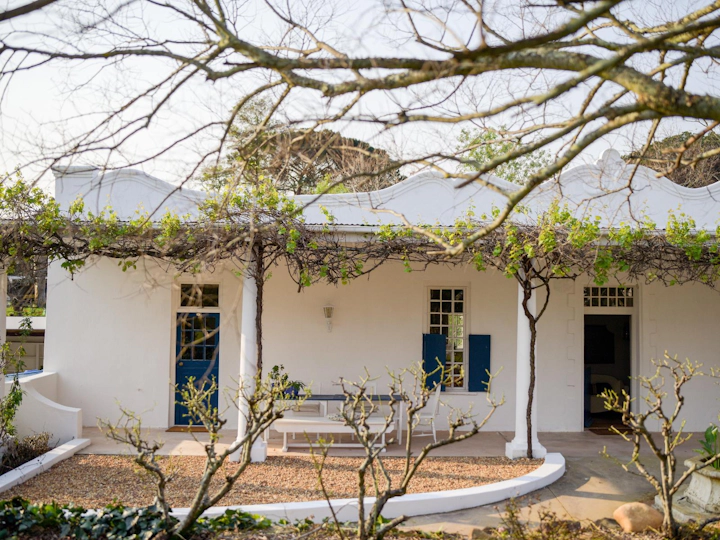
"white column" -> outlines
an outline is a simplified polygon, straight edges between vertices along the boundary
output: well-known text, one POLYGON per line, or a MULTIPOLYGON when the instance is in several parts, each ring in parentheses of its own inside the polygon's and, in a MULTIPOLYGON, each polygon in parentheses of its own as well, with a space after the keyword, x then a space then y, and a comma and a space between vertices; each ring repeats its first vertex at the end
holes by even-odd
MULTIPOLYGON (((528 399, 528 393, 530 381, 530 341, 531 335, 529 322, 527 318, 522 304, 524 296, 523 287, 518 283, 517 347, 516 368, 516 397, 515 436, 513 440, 506 444, 506 457, 513 459, 527 457, 527 423, 526 418, 528 399)), ((532 412, 532 446, 534 458, 544 458, 547 452, 537 439, 537 383, 534 392, 532 412)), ((536 308, 536 295, 534 291, 528 303, 528 308, 533 315, 537 313, 536 308)), ((536 374, 538 370, 537 353, 536 355, 536 374)))
MULTIPOLYGON (((246 394, 254 390, 255 377, 257 373, 257 335, 256 331, 257 299, 257 285, 254 277, 246 274, 243 279, 241 327, 239 376, 242 386, 242 393, 246 394)), ((236 440, 240 440, 245 435, 247 427, 246 416, 248 409, 248 404, 241 393, 239 404, 238 433, 236 440)), ((262 462, 266 460, 267 454, 267 445, 261 438, 256 440, 252 448, 251 456, 252 462, 262 462)), ((230 457, 234 461, 239 461, 241 453, 237 452, 230 457)))
MULTIPOLYGON (((7 319, 6 315, 7 299, 7 275, 4 271, 0 271, 0 309, 2 309, 2 313, 0 315, 0 347, 6 342, 6 329, 7 319)), ((5 398, 5 380, 4 373, 0 373, 0 399, 5 398)))

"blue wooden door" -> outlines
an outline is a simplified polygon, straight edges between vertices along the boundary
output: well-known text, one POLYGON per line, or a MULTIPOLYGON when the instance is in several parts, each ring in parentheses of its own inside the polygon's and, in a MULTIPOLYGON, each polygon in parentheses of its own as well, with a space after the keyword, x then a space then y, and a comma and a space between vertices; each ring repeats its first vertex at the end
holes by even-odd
MULTIPOLYGON (((209 385, 212 380, 217 381, 219 370, 219 341, 220 315, 216 313, 177 313, 176 384, 178 388, 187 384, 189 378, 193 377, 197 388, 204 384, 209 385)), ((175 399, 175 425, 189 425, 190 419, 187 414, 187 408, 177 402, 181 399, 180 393, 176 390, 175 399)), ((214 408, 218 406, 217 390, 212 397, 211 403, 214 408)))

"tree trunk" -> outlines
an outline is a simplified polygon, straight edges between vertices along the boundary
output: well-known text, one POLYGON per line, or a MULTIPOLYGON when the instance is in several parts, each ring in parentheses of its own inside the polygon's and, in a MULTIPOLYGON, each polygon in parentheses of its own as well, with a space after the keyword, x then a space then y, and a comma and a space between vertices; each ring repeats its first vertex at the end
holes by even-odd
POLYGON ((537 333, 537 319, 530 311, 528 304, 532 296, 533 290, 532 282, 526 279, 521 282, 524 292, 522 305, 530 328, 530 353, 529 357, 530 377, 530 381, 528 389, 528 400, 526 412, 527 442, 527 458, 532 459, 533 455, 532 442, 533 444, 532 431, 532 412, 536 377, 535 352, 537 333))
POLYGON ((264 273, 264 248, 261 242, 258 242, 254 248, 255 262, 254 272, 255 276, 257 293, 256 296, 256 316, 255 318, 256 332, 257 368, 257 378, 262 378, 263 361, 262 338, 262 315, 263 309, 264 273))
POLYGON ((672 504, 673 504, 671 492, 672 476, 672 466, 666 462, 661 462, 661 477, 662 499, 664 515, 663 522, 663 530, 665 537, 673 539, 677 537, 677 528, 672 511, 672 504))

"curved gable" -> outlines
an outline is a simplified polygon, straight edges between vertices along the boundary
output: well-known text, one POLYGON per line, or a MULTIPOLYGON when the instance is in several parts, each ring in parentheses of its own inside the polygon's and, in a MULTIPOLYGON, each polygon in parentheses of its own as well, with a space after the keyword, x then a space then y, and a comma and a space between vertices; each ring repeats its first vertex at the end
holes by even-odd
MULTIPOLYGON (((578 215, 599 216, 604 227, 649 219, 662 228, 667 222, 669 212, 683 213, 695 220, 697 227, 715 231, 720 217, 720 184, 699 188, 688 188, 677 185, 646 167, 625 164, 616 150, 606 150, 594 164, 580 165, 564 172, 558 179, 545 182, 522 203, 528 215, 516 214, 514 219, 525 220, 546 210, 553 201, 560 200, 578 215)), ((461 187, 462 180, 446 177, 436 172, 423 172, 382 190, 371 192, 296 196, 305 207, 304 214, 308 224, 327 224, 324 208, 331 213, 337 226, 354 227, 370 227, 385 224, 402 224, 404 218, 414 224, 451 226, 472 210, 476 216, 490 215, 492 209, 504 206, 506 200, 504 196, 488 186, 476 183, 461 187)), ((79 195, 85 199, 87 209, 95 213, 108 206, 112 207, 121 219, 131 219, 140 211, 149 211, 156 220, 167 211, 192 217, 197 215, 199 206, 210 194, 178 187, 142 172, 131 169, 107 172, 91 167, 54 168, 56 179, 56 198, 65 210, 79 195)), ((518 186, 489 175, 484 178, 502 192, 513 192, 518 186)))

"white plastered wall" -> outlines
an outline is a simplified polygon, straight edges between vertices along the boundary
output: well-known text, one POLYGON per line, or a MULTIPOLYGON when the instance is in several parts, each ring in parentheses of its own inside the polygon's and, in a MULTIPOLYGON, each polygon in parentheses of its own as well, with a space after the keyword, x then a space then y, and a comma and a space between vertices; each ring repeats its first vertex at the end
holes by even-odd
MULTIPOLYGON (((175 308, 179 302, 178 284, 184 277, 175 278, 172 271, 151 261, 141 260, 136 268, 123 272, 115 260, 102 259, 91 262, 73 278, 56 263, 49 269, 45 369, 58 372, 57 401, 65 405, 82 408, 84 426, 96 425, 98 418, 116 419, 119 415, 119 404, 142 415, 144 425, 148 427, 167 427, 172 424, 172 401, 171 385, 174 379, 175 308)), ((235 386, 238 370, 239 347, 238 320, 240 281, 231 271, 218 271, 198 278, 209 283, 220 283, 221 351, 219 385, 223 388, 235 386)), ((237 414, 229 412, 228 427, 236 426, 237 414)))
MULTIPOLYGON (((264 321, 264 371, 282 363, 293 378, 313 383, 315 393, 335 393, 338 389, 330 384, 342 376, 351 380, 363 376, 365 366, 378 380, 378 392, 386 385, 386 367, 399 370, 421 359, 422 333, 427 331, 427 288, 433 286, 466 286, 469 298, 468 333, 492 335, 492 371, 504 368, 494 384, 494 394, 507 398, 486 429, 510 431, 514 430, 517 290, 516 282, 492 271, 480 273, 471 268, 432 266, 425 271, 405 272, 401 264, 388 263, 370 275, 342 286, 314 285, 300 293, 283 268, 276 268, 266 286, 264 321), (327 332, 322 307, 328 304, 335 306, 332 332, 327 332)), ((46 369, 58 373, 57 402, 83 409, 84 425, 95 425, 98 418, 117 418, 119 403, 142 414, 145 426, 166 427, 172 424, 172 399, 170 384, 174 377, 175 315, 179 300, 177 284, 197 278, 175 276, 151 262, 139 264, 138 269, 122 272, 115 261, 104 260, 91 264, 72 279, 57 264, 50 269, 46 369)), ((650 358, 661 356, 664 350, 705 363, 705 367, 720 366, 720 334, 716 328, 720 315, 720 295, 701 284, 667 287, 638 285, 638 306, 634 313, 634 373, 650 374, 650 358)), ((583 288, 587 280, 553 282, 550 307, 539 323, 538 364, 538 415, 540 431, 578 431, 583 429, 583 288)), ((234 389, 238 373, 241 281, 230 268, 201 276, 198 281, 221 284, 221 333, 220 386, 234 389)), ((720 388, 708 377, 689 386, 684 416, 690 431, 704 430, 720 411, 720 388)), ((485 410, 485 394, 447 392, 442 399, 460 408, 473 404, 479 414, 485 410)), ((227 414, 229 428, 235 427, 237 416, 232 408, 227 414)))
MULTIPOLYGON (((388 263, 365 278, 357 279, 346 285, 333 286, 321 284, 314 285, 300 293, 283 268, 276 268, 267 284, 265 295, 264 365, 269 369, 276 364, 283 364, 291 377, 307 383, 312 382, 315 393, 337 393, 340 389, 330 384, 342 377, 354 381, 365 374, 365 367, 373 377, 380 377, 376 384, 378 393, 387 387, 387 367, 398 371, 420 360, 422 355, 422 334, 427 332, 427 289, 431 286, 462 286, 467 288, 470 301, 467 332, 471 334, 490 334, 492 371, 504 367, 492 390, 499 398, 504 394, 508 402, 495 414, 487 429, 511 429, 513 425, 517 283, 495 272, 480 273, 470 267, 453 268, 432 266, 425 271, 406 273, 400 263, 388 263), (332 331, 328 333, 322 309, 327 303, 334 306, 332 331)), ((463 408, 473 404, 478 415, 486 413, 485 393, 448 393, 443 394, 443 400, 463 408)))
MULTIPOLYGON (((665 351, 681 360, 686 358, 703 364, 702 372, 710 373, 711 368, 720 369, 720 333, 717 328, 720 317, 720 293, 702 284, 689 284, 666 287, 660 283, 641 286, 641 355, 639 369, 643 375, 649 376, 655 373, 650 358, 662 358, 665 351)), ((685 403, 680 418, 686 422, 685 431, 704 431, 712 421, 717 424, 720 410, 720 380, 709 377, 698 377, 684 387, 685 403)), ((665 404, 671 407, 674 402, 668 397, 665 404)), ((667 391, 672 395, 672 388, 668 382, 667 391)))

